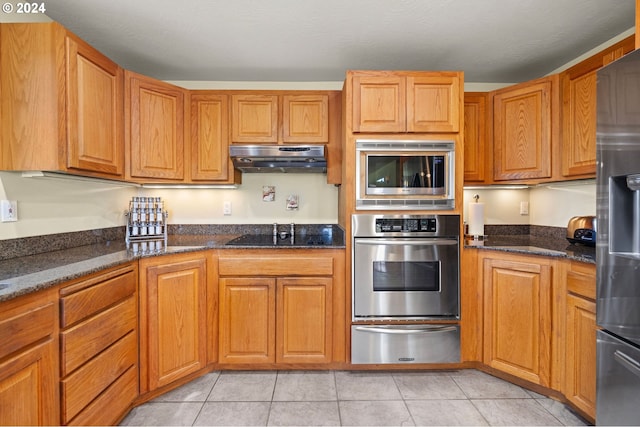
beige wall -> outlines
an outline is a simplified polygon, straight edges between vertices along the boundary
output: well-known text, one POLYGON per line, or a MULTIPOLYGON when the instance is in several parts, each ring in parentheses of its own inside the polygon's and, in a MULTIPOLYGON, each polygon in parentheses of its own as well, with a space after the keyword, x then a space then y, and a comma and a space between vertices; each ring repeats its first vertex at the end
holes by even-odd
POLYGON ((119 226, 125 225, 125 214, 132 196, 145 196, 162 197, 169 214, 168 223, 175 224, 282 223, 337 223, 337 187, 326 184, 326 174, 244 174, 242 185, 237 189, 150 189, 81 180, 52 178, 24 178, 20 173, 0 172, 0 199, 18 200, 18 222, 0 223, 0 240, 14 238, 119 226), (262 185, 274 185, 276 192, 275 202, 262 201, 262 185), (286 210, 286 196, 295 193, 299 196, 299 210, 286 210), (224 200, 232 203, 232 216, 224 216, 222 210, 224 200))
MULTIPOLYGON (((595 195, 596 191, 595 180, 585 180, 543 185, 529 188, 517 189, 505 189, 497 188, 487 189, 469 188, 464 190, 464 209, 467 213, 469 203, 474 203, 473 196, 477 194, 485 206, 485 224, 494 225, 515 224, 519 225, 526 224, 559 227, 566 227, 568 221, 572 216, 595 215, 596 207, 595 195), (529 202, 529 215, 520 215, 520 202, 529 202)), ((465 214, 464 220, 468 220, 465 214)))

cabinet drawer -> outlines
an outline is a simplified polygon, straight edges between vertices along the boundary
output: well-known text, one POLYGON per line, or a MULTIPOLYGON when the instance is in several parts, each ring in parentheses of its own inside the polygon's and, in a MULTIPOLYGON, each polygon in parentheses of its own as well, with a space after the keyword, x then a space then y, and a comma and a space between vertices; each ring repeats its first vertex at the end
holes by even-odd
POLYGON ((137 366, 132 366, 100 395, 66 425, 86 426, 91 425, 100 426, 115 425, 138 395, 138 383, 137 366))
POLYGON ((0 317, 0 359, 24 347, 52 334, 55 326, 55 306, 53 302, 31 308, 27 306, 20 306, 22 310, 13 310, 0 317))
POLYGON ((333 275, 334 270, 333 265, 333 258, 329 256, 325 257, 284 257, 280 256, 248 257, 233 257, 226 258, 222 255, 219 259, 219 275, 224 276, 299 276, 322 275, 333 275))
POLYGON ((73 285, 60 290, 62 296, 60 304, 61 312, 61 327, 67 327, 100 311, 135 293, 136 289, 136 273, 131 266, 127 268, 116 270, 73 285))
POLYGON ((137 338, 135 333, 131 332, 123 338, 91 360, 63 381, 61 390, 63 414, 63 420, 65 424, 76 415, 96 397, 100 394, 129 368, 136 364, 137 356, 137 338))
POLYGON ((62 376, 65 376, 125 335, 136 328, 137 310, 136 298, 130 297, 121 303, 108 309, 89 319, 61 333, 61 358, 62 376))
POLYGON ((587 264, 583 265, 572 263, 570 269, 567 273, 567 291, 592 300, 596 300, 596 276, 595 265, 591 265, 587 264))

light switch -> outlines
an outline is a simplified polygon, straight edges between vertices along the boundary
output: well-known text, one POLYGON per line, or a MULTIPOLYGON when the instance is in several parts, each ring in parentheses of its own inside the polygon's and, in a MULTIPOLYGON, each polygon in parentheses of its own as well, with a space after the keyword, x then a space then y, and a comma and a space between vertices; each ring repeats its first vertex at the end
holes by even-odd
POLYGON ((525 201, 521 201, 520 204, 520 215, 528 215, 529 213, 529 202, 525 201))
POLYGON ((18 217, 17 206, 17 201, 13 200, 2 200, 0 203, 0 216, 2 222, 12 222, 17 221, 18 217))

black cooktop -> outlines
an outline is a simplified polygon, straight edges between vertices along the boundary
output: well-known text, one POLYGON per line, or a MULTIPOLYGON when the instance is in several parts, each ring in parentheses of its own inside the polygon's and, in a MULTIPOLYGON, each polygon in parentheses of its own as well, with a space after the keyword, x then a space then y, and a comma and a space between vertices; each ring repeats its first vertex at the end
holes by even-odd
POLYGON ((247 246, 270 247, 288 247, 311 246, 331 246, 333 243, 330 235, 294 235, 294 237, 288 236, 284 238, 277 236, 262 234, 246 234, 231 240, 225 244, 228 246, 247 246))

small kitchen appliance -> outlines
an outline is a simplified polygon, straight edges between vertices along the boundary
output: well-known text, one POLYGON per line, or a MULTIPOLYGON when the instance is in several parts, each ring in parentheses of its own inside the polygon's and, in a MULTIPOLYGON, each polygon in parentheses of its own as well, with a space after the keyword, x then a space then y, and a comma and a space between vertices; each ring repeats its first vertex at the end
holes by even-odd
POLYGON ((595 216, 575 216, 570 219, 567 226, 567 235, 566 237, 569 242, 573 244, 580 243, 590 246, 595 246, 596 240, 597 224, 597 220, 595 216))
POLYGON ((358 139, 356 143, 356 210, 452 210, 455 206, 455 143, 451 140, 408 140, 378 139, 374 140, 358 139))

